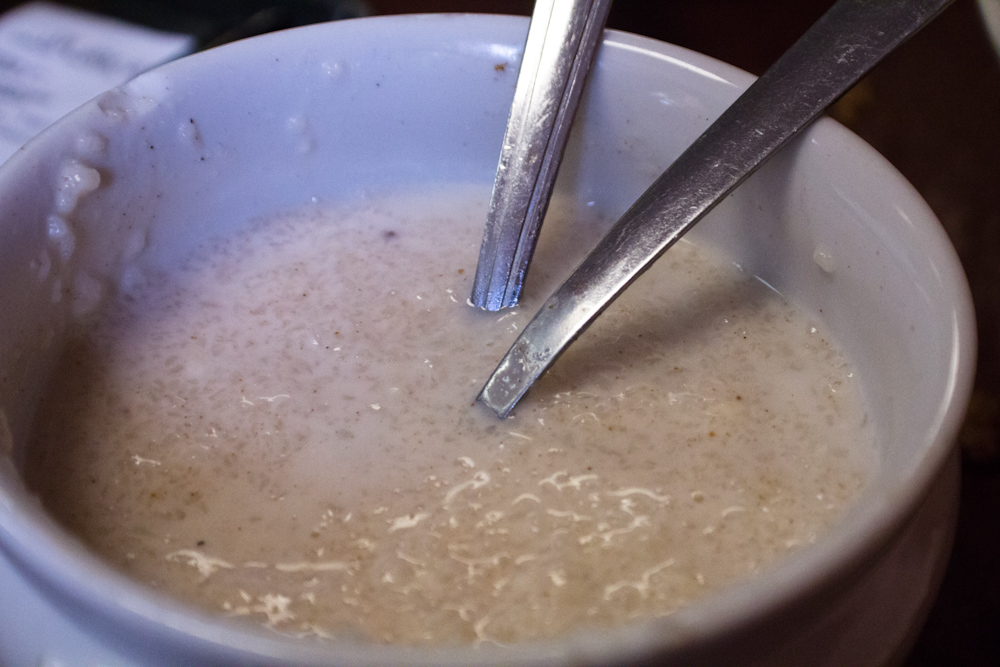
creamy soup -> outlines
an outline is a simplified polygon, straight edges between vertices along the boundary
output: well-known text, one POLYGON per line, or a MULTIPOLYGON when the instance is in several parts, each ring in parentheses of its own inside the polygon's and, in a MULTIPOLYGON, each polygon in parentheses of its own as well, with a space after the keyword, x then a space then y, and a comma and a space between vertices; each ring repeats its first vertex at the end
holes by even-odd
POLYGON ((289 634, 412 644, 511 643, 660 616, 752 574, 819 538, 862 490, 874 451, 855 373, 817 320, 708 248, 681 241, 603 315, 503 421, 473 401, 477 391, 537 307, 609 225, 589 208, 553 203, 520 309, 490 314, 468 304, 489 191, 456 187, 445 195, 397 195, 336 206, 316 206, 250 224, 244 232, 200 247, 176 272, 146 275, 146 285, 113 303, 100 319, 70 342, 45 399, 30 449, 27 477, 54 516, 93 550, 138 581, 197 605, 289 634))

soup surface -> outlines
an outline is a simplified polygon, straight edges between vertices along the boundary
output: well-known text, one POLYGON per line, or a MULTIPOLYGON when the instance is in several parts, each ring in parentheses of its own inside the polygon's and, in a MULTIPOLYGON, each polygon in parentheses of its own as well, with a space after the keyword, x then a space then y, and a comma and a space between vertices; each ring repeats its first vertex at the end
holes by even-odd
POLYGON ((177 272, 147 275, 144 286, 118 300, 90 327, 71 340, 43 404, 25 472, 55 517, 107 560, 141 582, 200 606, 291 634, 417 644, 509 643, 658 616, 758 571, 826 532, 864 485, 873 447, 853 370, 815 319, 710 250, 683 241, 673 248, 581 337, 503 422, 473 401, 479 389, 529 317, 609 225, 589 208, 553 203, 520 309, 490 314, 467 304, 489 192, 457 187, 447 193, 395 195, 337 206, 317 206, 253 223, 237 235, 199 247, 177 272))

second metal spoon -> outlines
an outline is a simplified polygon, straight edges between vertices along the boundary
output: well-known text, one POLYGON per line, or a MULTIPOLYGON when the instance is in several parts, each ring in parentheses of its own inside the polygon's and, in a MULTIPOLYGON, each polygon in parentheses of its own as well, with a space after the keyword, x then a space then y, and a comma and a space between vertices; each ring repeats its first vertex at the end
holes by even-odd
POLYGON ((546 302, 511 347, 477 397, 503 419, 533 383, 580 333, 643 271, 750 174, 819 115, 879 61, 942 11, 953 0, 840 0, 690 146, 629 209, 561 287, 546 302))

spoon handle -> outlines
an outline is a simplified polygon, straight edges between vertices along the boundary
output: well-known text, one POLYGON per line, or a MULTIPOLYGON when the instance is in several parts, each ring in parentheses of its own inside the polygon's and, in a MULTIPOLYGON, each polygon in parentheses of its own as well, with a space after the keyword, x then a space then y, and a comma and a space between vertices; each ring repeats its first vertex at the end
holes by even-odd
POLYGON ((516 305, 550 197, 572 122, 590 66, 599 43, 612 0, 537 0, 531 20, 502 148, 479 256, 471 299, 473 305, 493 311, 516 305))
POLYGON ((839 0, 684 152, 625 213, 574 272, 543 305, 512 346, 477 397, 503 419, 532 384, 579 334, 643 271, 770 156, 817 117, 878 62, 942 11, 953 0, 839 0))

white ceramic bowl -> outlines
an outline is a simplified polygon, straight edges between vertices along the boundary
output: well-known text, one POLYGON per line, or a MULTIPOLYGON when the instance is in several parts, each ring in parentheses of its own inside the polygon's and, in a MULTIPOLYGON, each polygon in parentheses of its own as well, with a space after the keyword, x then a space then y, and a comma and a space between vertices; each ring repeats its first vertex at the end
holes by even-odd
MULTIPOLYGON (((660 658, 664 664, 875 664, 892 660, 903 651, 934 594, 951 543, 958 481, 952 445, 970 390, 975 349, 972 306, 962 270, 937 220, 909 184, 871 148, 831 120, 822 119, 726 201, 693 232, 723 247, 742 265, 822 314, 859 368, 877 430, 881 462, 868 491, 831 534, 763 575, 654 622, 510 648, 409 649, 344 642, 323 646, 295 641, 204 614, 145 589, 104 566, 49 520, 19 480, 16 463, 43 382, 73 310, 86 310, 137 261, 165 267, 206 234, 224 232, 255 216, 360 191, 374 192, 434 182, 491 182, 528 22, 524 19, 474 15, 369 19, 309 27, 248 40, 169 64, 91 102, 36 139, 0 169, 0 585, 0 662, 7 665, 62 664, 604 664, 660 658), (49 215, 61 205, 76 237, 71 260, 59 260, 60 234, 50 235, 49 215), (73 175, 97 169, 101 186, 75 200, 73 175), (813 260, 817 247, 832 255, 836 270, 827 274, 813 260)), ((750 75, 706 57, 647 39, 610 31, 602 47, 557 187, 564 193, 619 214, 702 129, 753 80, 750 75)))

